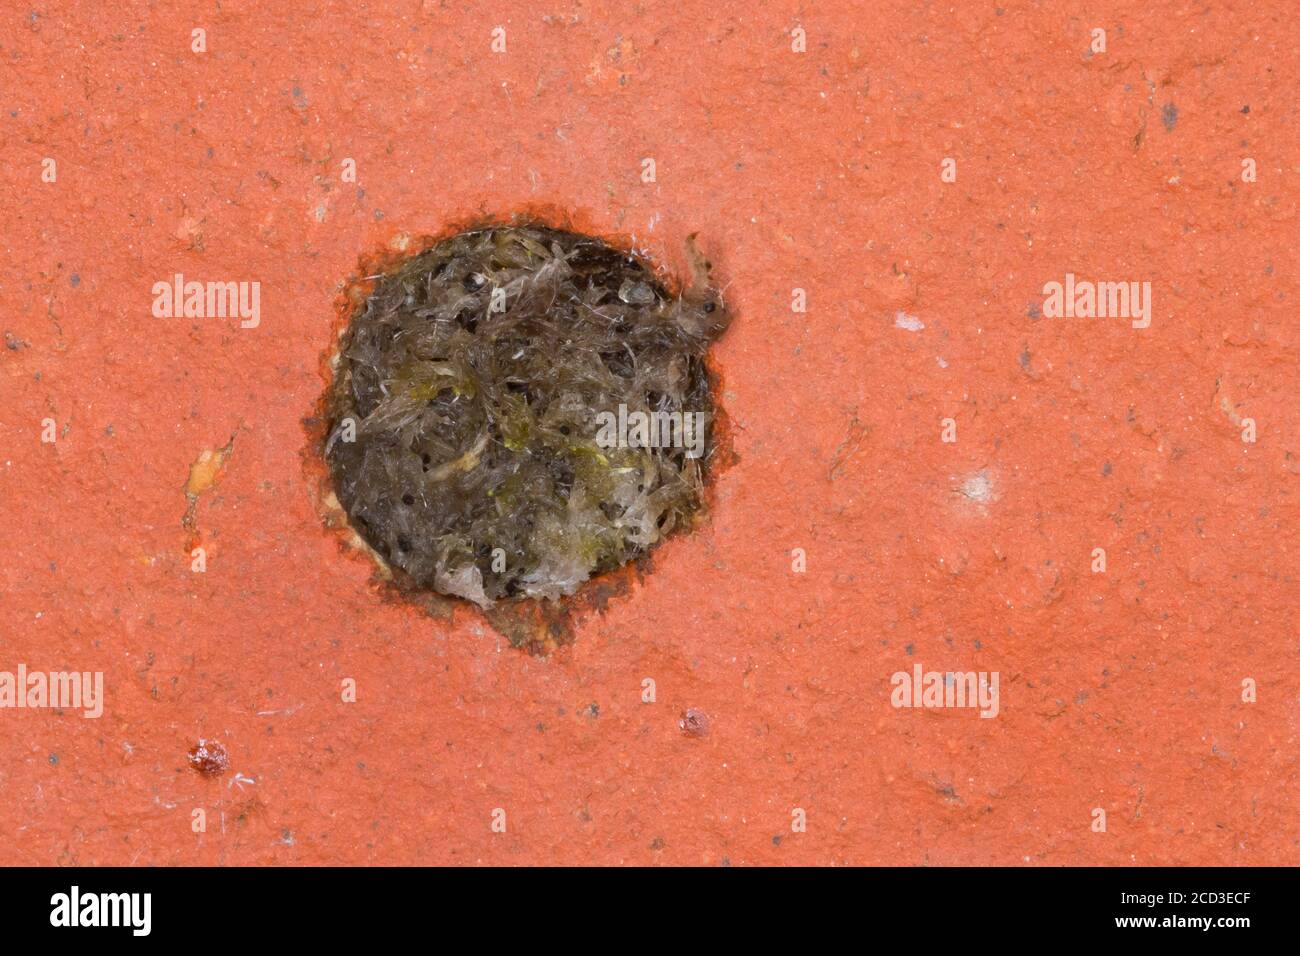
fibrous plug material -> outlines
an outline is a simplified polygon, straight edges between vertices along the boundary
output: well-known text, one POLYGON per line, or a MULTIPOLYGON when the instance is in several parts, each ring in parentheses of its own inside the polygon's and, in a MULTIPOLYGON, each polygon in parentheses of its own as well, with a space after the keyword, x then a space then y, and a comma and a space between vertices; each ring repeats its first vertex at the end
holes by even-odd
POLYGON ((356 532, 414 585, 490 607, 497 601, 571 596, 586 580, 643 556, 673 530, 690 525, 701 508, 703 473, 712 445, 713 399, 704 360, 706 350, 728 324, 722 301, 708 283, 707 266, 692 249, 695 276, 685 290, 671 295, 645 263, 592 237, 540 226, 500 226, 459 233, 400 263, 378 279, 345 330, 327 405, 330 430, 324 451, 338 498, 356 532))

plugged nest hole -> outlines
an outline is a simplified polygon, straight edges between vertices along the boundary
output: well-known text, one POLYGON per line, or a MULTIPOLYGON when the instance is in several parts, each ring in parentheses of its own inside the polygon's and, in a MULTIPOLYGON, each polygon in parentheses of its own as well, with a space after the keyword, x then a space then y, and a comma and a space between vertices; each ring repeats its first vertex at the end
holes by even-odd
POLYGON ((669 291, 644 261, 590 236, 541 226, 494 226, 456 234, 398 263, 379 277, 343 332, 332 385, 326 397, 327 436, 324 451, 335 493, 352 527, 409 585, 490 608, 499 603, 573 596, 586 581, 643 557, 669 534, 692 525, 700 513, 706 464, 712 451, 715 408, 704 353, 727 325, 726 309, 708 279, 708 265, 688 242, 693 277, 678 293, 669 291))

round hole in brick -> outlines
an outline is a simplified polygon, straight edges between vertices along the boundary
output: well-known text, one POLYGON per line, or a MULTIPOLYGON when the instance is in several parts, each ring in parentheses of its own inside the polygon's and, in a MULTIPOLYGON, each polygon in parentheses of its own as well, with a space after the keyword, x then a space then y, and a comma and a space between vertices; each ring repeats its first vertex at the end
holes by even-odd
POLYGON ((325 404, 329 428, 324 452, 334 491, 354 530, 409 585, 485 606, 574 595, 587 581, 642 557, 671 533, 690 528, 700 513, 706 467, 713 448, 714 397, 704 355, 728 323, 727 311, 708 281, 708 267, 691 245, 692 281, 672 292, 644 260, 589 236, 543 226, 502 226, 457 233, 395 264, 378 277, 345 328, 325 404))

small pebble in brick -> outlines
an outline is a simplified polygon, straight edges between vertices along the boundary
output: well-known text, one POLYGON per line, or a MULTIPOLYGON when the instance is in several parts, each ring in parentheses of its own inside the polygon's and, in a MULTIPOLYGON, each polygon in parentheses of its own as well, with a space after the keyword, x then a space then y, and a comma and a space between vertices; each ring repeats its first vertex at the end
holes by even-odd
POLYGON ((192 768, 203 775, 208 776, 220 774, 229 768, 229 757, 226 749, 220 742, 201 739, 189 752, 189 761, 192 768))
POLYGON ((685 735, 692 737, 704 737, 709 731, 709 718, 703 711, 696 708, 689 708, 683 714, 679 722, 679 727, 685 735))

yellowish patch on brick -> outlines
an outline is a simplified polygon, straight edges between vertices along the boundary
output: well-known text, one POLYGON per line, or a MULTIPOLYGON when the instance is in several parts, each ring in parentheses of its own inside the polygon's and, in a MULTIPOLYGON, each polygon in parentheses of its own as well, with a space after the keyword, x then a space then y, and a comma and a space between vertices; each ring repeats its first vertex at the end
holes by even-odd
POLYGON ((226 446, 216 449, 204 449, 190 467, 189 476, 185 486, 185 492, 188 502, 188 506, 182 525, 192 530, 194 526, 195 509, 199 497, 216 484, 220 477, 224 466, 233 449, 234 439, 233 434, 226 446))

